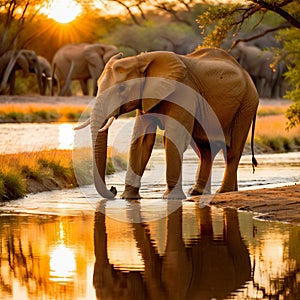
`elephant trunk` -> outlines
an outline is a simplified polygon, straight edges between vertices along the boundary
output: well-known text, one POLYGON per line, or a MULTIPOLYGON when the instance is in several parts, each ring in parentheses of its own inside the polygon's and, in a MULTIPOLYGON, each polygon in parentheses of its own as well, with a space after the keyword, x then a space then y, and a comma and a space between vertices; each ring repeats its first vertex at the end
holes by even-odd
POLYGON ((116 192, 113 192, 107 189, 105 182, 105 175, 107 155, 107 146, 108 130, 105 130, 99 133, 99 129, 106 123, 107 119, 105 118, 101 103, 99 103, 97 98, 97 101, 91 115, 91 131, 92 135, 93 157, 93 171, 95 188, 100 195, 105 198, 114 198, 116 192))

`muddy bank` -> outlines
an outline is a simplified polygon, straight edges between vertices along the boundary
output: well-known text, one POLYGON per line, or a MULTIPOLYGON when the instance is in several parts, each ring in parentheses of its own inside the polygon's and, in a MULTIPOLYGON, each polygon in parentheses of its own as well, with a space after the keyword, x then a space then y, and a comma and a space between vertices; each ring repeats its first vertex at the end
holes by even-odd
MULTIPOLYGON (((268 188, 253 190, 235 192, 220 194, 216 194, 211 202, 212 205, 219 207, 229 207, 241 210, 243 210, 259 214, 259 217, 268 220, 284 222, 288 222, 300 225, 300 184, 295 184, 295 185, 272 188, 268 188)), ((198 201, 199 197, 193 197, 193 201, 198 201)))

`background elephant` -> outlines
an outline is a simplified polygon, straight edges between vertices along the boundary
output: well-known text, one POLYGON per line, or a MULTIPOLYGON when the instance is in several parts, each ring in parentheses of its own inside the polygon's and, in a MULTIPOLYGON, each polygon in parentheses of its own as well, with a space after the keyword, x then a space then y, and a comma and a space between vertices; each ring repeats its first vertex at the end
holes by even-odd
POLYGON ((69 96, 72 94, 71 89, 71 80, 79 80, 81 85, 82 91, 84 95, 88 95, 88 90, 87 81, 91 78, 93 82, 93 95, 95 96, 97 92, 97 81, 100 76, 107 61, 118 52, 116 47, 112 45, 106 45, 97 43, 93 44, 81 43, 83 44, 68 44, 59 49, 54 56, 52 63, 53 71, 53 79, 57 80, 59 87, 59 95, 64 96, 69 96))
POLYGON ((48 89, 50 93, 51 86, 51 79, 52 73, 51 64, 46 58, 42 56, 38 56, 38 59, 40 66, 42 77, 42 95, 46 95, 47 89, 48 89))
POLYGON ((23 75, 26 76, 30 72, 36 74, 37 81, 40 93, 42 94, 42 75, 40 66, 38 58, 35 52, 31 50, 11 50, 3 54, 0 58, 0 76, 1 80, 0 91, 1 93, 5 93, 8 85, 9 87, 9 92, 12 96, 15 92, 15 72, 19 70, 23 70, 23 75))
MULTIPOLYGON (((141 112, 136 120, 130 152, 129 165, 126 176, 125 190, 121 197, 126 198, 140 198, 139 191, 141 178, 151 154, 155 139, 157 125, 164 130, 164 145, 166 153, 166 173, 167 189, 163 197, 172 198, 185 198, 182 188, 181 175, 183 153, 190 143, 201 156, 195 186, 189 191, 192 196, 210 192, 210 177, 212 165, 215 156, 220 150, 226 148, 226 165, 223 180, 219 192, 237 191, 237 169, 251 123, 255 118, 258 102, 258 95, 255 87, 249 75, 232 56, 225 51, 215 48, 204 48, 186 56, 180 55, 170 52, 158 51, 120 59, 120 55, 115 56, 109 60, 101 77, 98 82, 98 94, 90 117, 94 159, 94 180, 97 191, 104 197, 114 197, 113 193, 106 188, 105 181, 105 171, 107 151, 107 137, 109 124, 113 118, 136 109, 141 112), (99 131, 108 119, 108 124, 99 131), (222 140, 221 134, 226 138, 222 140)), ((252 162, 256 163, 253 155, 252 162)))
POLYGON ((281 97, 283 93, 281 89, 283 78, 283 74, 287 69, 285 62, 281 61, 275 64, 275 56, 273 52, 269 50, 262 50, 256 46, 240 42, 233 48, 230 52, 239 62, 246 71, 250 74, 254 81, 260 96, 263 97, 274 98, 281 97))

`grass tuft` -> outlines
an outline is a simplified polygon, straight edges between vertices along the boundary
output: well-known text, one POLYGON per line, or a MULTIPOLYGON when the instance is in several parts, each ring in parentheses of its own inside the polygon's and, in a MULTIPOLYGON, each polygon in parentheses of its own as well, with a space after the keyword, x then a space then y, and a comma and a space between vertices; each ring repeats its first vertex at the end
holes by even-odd
POLYGON ((22 178, 19 174, 15 173, 8 173, 6 174, 0 173, 0 201, 4 201, 17 199, 25 196, 26 192, 26 189, 22 178))
MULTIPOLYGON (((287 120, 283 114, 279 114, 277 115, 268 115, 263 117, 259 116, 257 119, 255 130, 255 142, 256 144, 265 146, 275 152, 287 152, 292 151, 299 150, 300 142, 300 127, 295 127, 287 130, 287 120)), ((250 138, 251 130, 248 139, 248 143, 250 142, 250 138)))
MULTIPOLYGON (((15 154, 0 155, 0 163, 1 167, 0 178, 0 201, 5 201, 12 200, 24 197, 27 192, 39 192, 44 190, 48 190, 60 188, 69 188, 78 186, 78 184, 82 185, 87 184, 92 184, 93 180, 91 162, 87 157, 85 149, 76 160, 77 165, 76 168, 76 177, 74 172, 73 159, 74 153, 70 150, 45 150, 36 152, 26 152, 15 154), (81 182, 76 182, 78 178, 81 182)), ((117 168, 126 168, 126 163, 121 155, 117 154, 113 159, 110 156, 108 159, 107 174, 111 174, 115 172, 117 168)))

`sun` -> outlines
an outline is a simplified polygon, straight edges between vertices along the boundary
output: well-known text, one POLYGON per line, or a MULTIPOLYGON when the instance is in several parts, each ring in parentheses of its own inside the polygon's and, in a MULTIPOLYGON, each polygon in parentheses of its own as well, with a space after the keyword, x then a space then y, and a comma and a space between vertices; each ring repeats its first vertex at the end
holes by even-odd
POLYGON ((50 4, 48 12, 48 17, 53 19, 58 22, 61 23, 65 24, 71 22, 81 13, 82 9, 80 4, 72 0, 52 0, 50 4))

